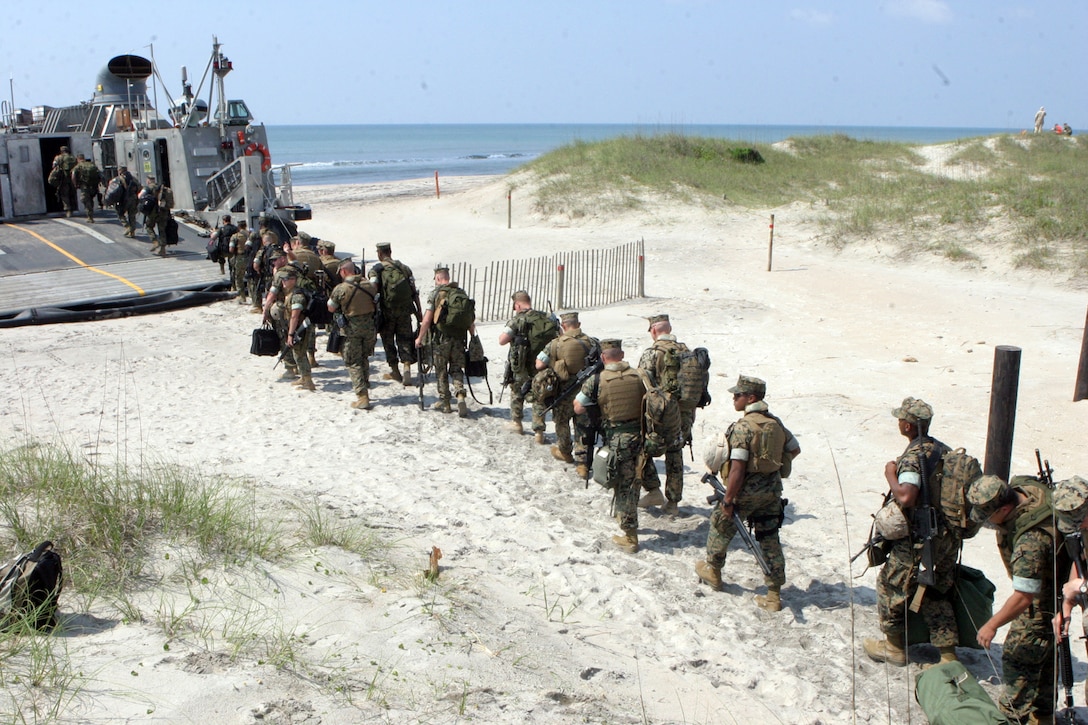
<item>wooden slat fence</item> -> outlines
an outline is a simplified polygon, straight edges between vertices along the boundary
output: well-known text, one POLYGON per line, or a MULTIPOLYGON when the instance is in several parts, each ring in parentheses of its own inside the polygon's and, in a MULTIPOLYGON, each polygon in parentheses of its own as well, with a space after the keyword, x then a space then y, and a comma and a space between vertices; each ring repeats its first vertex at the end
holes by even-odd
POLYGON ((589 249, 525 259, 495 260, 479 270, 469 263, 450 263, 451 279, 458 281, 476 302, 477 319, 482 322, 502 321, 510 316, 512 308, 511 295, 518 290, 526 290, 532 298, 535 309, 547 310, 549 301, 555 310, 573 309, 584 310, 644 296, 645 265, 645 242, 641 240, 606 249, 589 249))

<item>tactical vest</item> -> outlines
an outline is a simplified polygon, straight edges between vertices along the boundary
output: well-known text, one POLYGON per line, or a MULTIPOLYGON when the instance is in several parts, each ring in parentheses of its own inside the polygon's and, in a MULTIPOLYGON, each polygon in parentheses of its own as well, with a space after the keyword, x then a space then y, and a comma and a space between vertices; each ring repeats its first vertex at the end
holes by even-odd
POLYGON ((355 317, 374 314, 375 308, 374 299, 377 294, 377 289, 370 282, 359 282, 354 276, 344 283, 351 288, 342 306, 342 312, 348 317, 355 317))
POLYGON ((1016 517, 1011 528, 999 537, 998 547, 1007 569, 1011 566, 1011 557, 1021 536, 1033 529, 1041 529, 1047 533, 1056 546, 1059 540, 1052 522, 1051 490, 1031 476, 1014 476, 1009 485, 1015 490, 1026 495, 1029 499, 1016 517))
POLYGON ((678 377, 680 368, 680 359, 678 353, 688 351, 687 345, 674 340, 658 340, 651 346, 656 352, 654 375, 658 386, 665 392, 678 397, 680 390, 678 377))
POLYGON ((552 367, 562 382, 566 382, 579 373, 585 365, 586 358, 592 348, 589 337, 579 332, 575 335, 565 333, 554 341, 552 348, 552 367))
POLYGON ((638 421, 642 413, 642 400, 646 390, 642 376, 624 362, 621 370, 610 370, 606 368, 599 376, 597 401, 600 408, 602 420, 613 425, 638 421))
POLYGON ((762 412, 750 412, 745 414, 744 420, 754 426, 755 432, 745 472, 764 474, 778 472, 782 465, 782 459, 787 437, 784 429, 778 421, 766 415, 762 412))
POLYGON ((317 271, 324 269, 320 259, 316 254, 306 248, 294 251, 296 260, 305 264, 307 268, 306 275, 309 280, 316 280, 317 276, 317 271))

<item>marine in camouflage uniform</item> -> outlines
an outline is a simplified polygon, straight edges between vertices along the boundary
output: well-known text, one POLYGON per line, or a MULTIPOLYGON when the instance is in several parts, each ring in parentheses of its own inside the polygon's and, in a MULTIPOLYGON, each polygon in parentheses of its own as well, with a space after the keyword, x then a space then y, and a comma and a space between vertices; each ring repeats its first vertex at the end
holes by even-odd
POLYGON ((308 320, 307 311, 311 289, 306 289, 301 271, 290 263, 283 268, 278 287, 282 290, 283 305, 287 321, 286 336, 285 340, 290 347, 300 378, 292 384, 308 391, 316 390, 311 374, 311 356, 308 352, 313 349, 316 327, 308 320))
POLYGON ((329 296, 328 307, 334 314, 344 340, 342 351, 345 366, 348 370, 357 399, 352 405, 354 409, 370 409, 369 357, 373 354, 376 337, 376 331, 374 323, 375 302, 378 292, 377 288, 363 277, 352 261, 348 259, 341 262, 337 275, 345 280, 337 285, 329 296))
POLYGON ((232 283, 232 288, 238 292, 238 304, 247 304, 247 287, 245 278, 247 265, 247 261, 245 246, 249 236, 248 225, 245 219, 241 219, 237 226, 237 230, 230 238, 228 242, 228 259, 232 283))
POLYGON ((287 339, 289 312, 285 305, 284 288, 282 284, 283 275, 288 271, 297 276, 298 272, 294 269, 287 270, 287 257, 273 247, 268 247, 273 251, 270 255, 269 268, 272 281, 264 298, 262 307, 264 324, 273 328, 279 337, 285 370, 283 377, 288 380, 298 378, 298 369, 292 348, 287 339))
POLYGON ((453 380, 454 392, 458 400, 458 416, 464 418, 468 414, 464 381, 466 334, 475 335, 475 324, 471 325, 467 333, 456 334, 444 332, 435 325, 435 314, 442 305, 450 290, 457 287, 457 283, 451 281, 448 267, 440 266, 434 272, 435 288, 428 297, 427 304, 415 343, 418 352, 429 334, 432 353, 432 363, 436 373, 439 398, 434 407, 444 413, 452 413, 450 380, 453 380))
POLYGON ((271 280, 274 257, 284 257, 276 232, 267 228, 265 220, 261 219, 261 230, 251 233, 246 243, 247 271, 247 286, 249 297, 253 305, 250 312, 262 312, 262 300, 267 293, 267 288, 271 280))
POLYGON ((134 176, 123 166, 118 168, 118 177, 125 193, 121 201, 114 206, 119 219, 125 228, 124 237, 135 238, 136 230, 136 217, 140 187, 134 176))
POLYGON ((87 159, 84 154, 78 154, 76 164, 72 171, 72 180, 74 185, 79 191, 80 197, 89 222, 94 223, 94 209, 95 201, 100 189, 101 181, 101 172, 93 162, 87 159))
MULTIPOLYGON (((664 455, 666 480, 665 495, 662 499, 659 479, 652 459, 648 460, 642 483, 648 491, 638 504, 642 507, 662 505, 662 513, 673 515, 678 514, 678 505, 683 496, 683 444, 690 441, 695 414, 694 409, 688 410, 680 408, 680 417, 682 433, 681 445, 667 448, 664 455)), ((667 351, 671 350, 688 351, 687 346, 679 342, 673 333, 668 314, 661 314, 649 318, 649 331, 654 341, 652 345, 643 352, 638 366, 647 373, 653 385, 659 388, 679 402, 680 390, 678 379, 679 367, 678 359, 674 367, 670 367, 667 351)))
POLYGON ((530 397, 531 393, 523 391, 531 381, 535 373, 535 362, 534 351, 529 348, 529 329, 534 318, 546 314, 532 309, 530 295, 522 289, 511 296, 513 304, 514 316, 508 320, 498 339, 500 345, 511 345, 508 355, 513 381, 510 387, 510 406, 511 428, 516 434, 524 433, 522 419, 526 399, 531 403, 532 416, 532 427, 537 444, 544 444, 546 426, 544 418, 544 404, 530 397))
POLYGON ((166 226, 171 214, 174 202, 171 188, 158 184, 154 176, 148 175, 147 183, 140 193, 141 196, 150 195, 156 199, 156 203, 151 213, 144 215, 144 225, 152 243, 151 253, 158 252, 159 256, 166 257, 166 226))
POLYGON ((412 385, 411 370, 417 359, 414 342, 413 315, 417 322, 422 322, 423 314, 413 273, 409 266, 391 257, 391 244, 383 242, 376 245, 378 262, 371 266, 368 276, 380 291, 387 287, 382 283, 392 268, 396 268, 407 280, 411 293, 411 300, 399 300, 387 299, 384 293, 381 299, 383 325, 379 331, 390 372, 385 374, 384 378, 401 382, 406 386, 412 385))
POLYGON ((1051 622, 1056 605, 1055 570, 1068 571, 1070 561, 1063 553, 1055 560, 1055 551, 1061 547, 1061 540, 1053 524, 1054 516, 1049 488, 1031 476, 1016 476, 1008 483, 995 476, 984 476, 971 484, 966 496, 972 521, 997 528, 997 545, 1013 585, 1013 592, 1003 607, 978 629, 977 642, 988 649, 999 627, 1011 624, 1003 646, 1002 663, 1005 696, 999 700, 1001 709, 1018 723, 1051 722, 1055 698, 1054 675, 1054 633, 1051 622))
POLYGON ((76 205, 75 190, 72 181, 71 174, 77 163, 76 159, 70 152, 68 146, 62 146, 59 153, 55 156, 52 162, 52 171, 48 181, 54 186, 58 200, 62 205, 67 217, 71 217, 72 213, 76 205))
POLYGON ((637 502, 640 489, 638 474, 643 455, 643 439, 641 431, 642 401, 648 388, 645 374, 625 362, 621 341, 617 339, 605 339, 600 342, 601 358, 605 369, 586 381, 574 400, 574 411, 579 414, 588 414, 590 408, 596 407, 599 411, 604 445, 615 457, 612 481, 614 485, 614 510, 623 533, 612 537, 613 543, 628 554, 639 551, 637 502))
POLYGON ((767 595, 756 597, 757 605, 769 611, 781 611, 781 588, 785 582, 785 564, 779 533, 783 521, 782 468, 800 454, 800 446, 795 438, 770 411, 765 401, 766 383, 758 378, 740 375, 736 385, 729 390, 733 393, 735 410, 744 413, 743 417, 731 425, 726 435, 729 445, 728 472, 723 483, 727 493, 712 512, 707 540, 705 561, 696 563, 696 571, 702 581, 719 591, 722 585, 721 573, 731 541, 737 532, 733 516, 735 510, 741 519, 751 522, 755 537, 772 573, 764 576, 768 591, 767 595), (769 448, 763 444, 764 439, 770 441, 769 448))
MULTIPOLYGON (((561 315, 562 334, 547 344, 537 357, 536 370, 552 369, 559 379, 561 390, 566 388, 588 364, 588 359, 594 354, 599 354, 599 344, 597 340, 583 333, 578 312, 566 312, 561 315)), ((551 410, 557 442, 550 450, 555 459, 569 463, 584 460, 586 446, 584 441, 586 426, 585 416, 574 414, 574 395, 555 403, 551 410), (574 429, 573 438, 571 429, 572 421, 574 429)))
MULTIPOLYGON (((865 651, 872 659, 900 666, 906 666, 906 608, 916 604, 916 597, 921 596, 920 612, 928 626, 931 643, 940 649, 942 661, 956 660, 955 647, 959 638, 951 598, 961 541, 949 527, 942 526, 933 541, 933 569, 935 584, 922 588, 917 581, 923 555, 924 543, 909 536, 889 543, 886 560, 877 578, 878 616, 885 638, 881 640, 866 638, 863 643, 865 651)), ((891 413, 897 418, 900 433, 910 441, 903 453, 885 466, 885 476, 890 490, 909 520, 919 500, 923 474, 932 477, 938 460, 950 448, 928 435, 934 409, 922 400, 909 397, 891 413)), ((934 485, 931 490, 938 491, 940 486, 934 485)))

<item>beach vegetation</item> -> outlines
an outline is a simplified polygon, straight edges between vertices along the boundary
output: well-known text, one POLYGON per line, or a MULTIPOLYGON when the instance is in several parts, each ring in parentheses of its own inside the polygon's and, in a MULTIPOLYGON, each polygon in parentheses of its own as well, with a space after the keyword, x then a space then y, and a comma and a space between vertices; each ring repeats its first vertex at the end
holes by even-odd
POLYGON ((1088 145, 1075 138, 1054 135, 985 137, 936 146, 855 139, 843 134, 791 138, 778 143, 763 145, 669 133, 621 137, 593 143, 577 142, 545 154, 526 166, 535 178, 535 207, 543 215, 565 215, 574 220, 587 215, 643 208, 651 197, 699 203, 713 209, 733 204, 752 209, 772 209, 800 201, 814 209, 826 241, 840 248, 857 241, 890 236, 909 246, 933 249, 929 240, 937 236, 956 238, 955 248, 937 248, 950 259, 969 261, 979 258, 970 246, 1001 245, 1025 248, 1026 265, 1041 260, 1036 248, 1045 243, 1053 251, 1048 265, 1067 265, 1074 270, 1088 270, 1088 169, 1088 145))

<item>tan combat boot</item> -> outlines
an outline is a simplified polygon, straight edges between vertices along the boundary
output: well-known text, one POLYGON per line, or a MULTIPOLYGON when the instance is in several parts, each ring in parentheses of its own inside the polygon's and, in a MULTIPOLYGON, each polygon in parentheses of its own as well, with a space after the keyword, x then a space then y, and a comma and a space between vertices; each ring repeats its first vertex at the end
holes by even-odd
POLYGON ((352 408, 366 410, 370 409, 371 405, 369 400, 368 391, 364 391, 359 393, 356 400, 351 405, 352 408))
POLYGON ((513 433, 520 435, 524 433, 522 421, 514 421, 510 423, 510 428, 513 433))
POLYGON ((704 560, 698 562, 695 566, 695 570, 701 582, 706 584, 716 591, 721 591, 722 587, 721 572, 721 567, 713 565, 704 560))
POLYGON ((561 450, 558 445, 554 445, 549 449, 554 459, 567 463, 573 463, 574 459, 570 452, 561 450))
POLYGON ((674 501, 668 501, 662 506, 661 510, 662 514, 669 516, 677 516, 679 512, 678 507, 678 502, 674 501))
POLYGON ((769 586, 768 591, 766 595, 757 595, 755 598, 757 605, 761 608, 771 612, 779 612, 782 608, 779 586, 769 586))
POLYGON ((576 467, 576 475, 580 478, 584 480, 589 478, 589 471, 587 466, 583 463, 579 463, 576 467))
POLYGON ((627 553, 634 554, 639 551, 639 545, 636 529, 623 529, 623 535, 613 535, 612 541, 618 548, 627 553))
POLYGON ((666 500, 659 487, 649 491, 639 499, 637 506, 640 508, 647 508, 653 506, 661 506, 665 504, 666 500))
POLYGON ((316 359, 315 352, 311 351, 308 354, 308 359, 311 367, 320 367, 320 363, 316 359))
POLYGON ((955 646, 939 647, 940 657, 939 664, 943 664, 948 662, 959 661, 955 650, 955 646))
POLYGON ((383 374, 383 379, 388 380, 394 380, 398 382, 402 382, 402 377, 399 369, 394 365, 391 368, 390 372, 383 374))
POLYGON ((316 387, 310 375, 302 375, 297 384, 300 389, 311 391, 316 391, 316 387))
POLYGON ((450 400, 447 398, 438 400, 434 403, 433 407, 440 412, 444 413, 448 413, 452 412, 450 400))
POLYGON ((409 363, 404 363, 403 366, 402 382, 404 386, 408 387, 413 385, 412 374, 412 365, 409 363))
POLYGON ((536 431, 534 435, 534 439, 537 444, 541 445, 545 445, 545 433, 542 431, 536 431))
POLYGON ((870 658, 878 662, 884 662, 896 666, 907 666, 907 655, 904 645, 904 634, 888 635, 890 636, 882 640, 867 638, 863 640, 863 648, 870 658))
POLYGON ((457 413, 460 418, 468 418, 468 410, 466 398, 463 392, 460 392, 457 396, 457 413))

